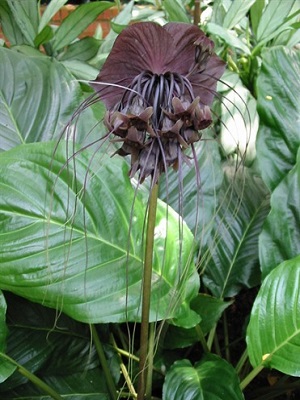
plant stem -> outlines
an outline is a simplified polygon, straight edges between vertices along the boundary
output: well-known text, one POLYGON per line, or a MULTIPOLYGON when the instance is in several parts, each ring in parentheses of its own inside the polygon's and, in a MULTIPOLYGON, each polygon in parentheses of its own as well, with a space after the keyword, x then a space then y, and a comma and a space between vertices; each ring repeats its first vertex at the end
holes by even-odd
POLYGON ((112 400, 116 400, 117 398, 117 392, 113 378, 106 359, 102 344, 99 338, 98 333, 95 326, 91 323, 91 329, 92 337, 97 353, 99 357, 102 368, 105 376, 106 382, 110 396, 112 400))
MULTIPOLYGON (((148 215, 146 235, 146 242, 144 262, 142 297, 142 308, 141 325, 140 348, 139 376, 138 383, 138 400, 143 400, 145 395, 146 387, 149 389, 149 382, 146 386, 147 368, 147 356, 153 357, 153 354, 148 354, 149 334, 149 319, 150 305, 151 289, 152 267, 153 256, 154 238, 154 234, 156 215, 158 192, 158 184, 155 184, 152 189, 150 194, 148 215)), ((146 395, 151 397, 151 392, 146 395)))
POLYGON ((203 350, 205 353, 209 353, 210 351, 207 345, 207 343, 205 339, 205 337, 202 330, 200 325, 199 324, 195 326, 195 329, 198 336, 200 342, 202 346, 203 350))
POLYGON ((242 391, 257 375, 261 372, 264 367, 263 365, 259 365, 250 372, 244 379, 240 384, 240 387, 242 391))
POLYGON ((200 23, 201 9, 200 4, 200 0, 195 0, 194 9, 194 25, 198 26, 200 23))
MULTIPOLYGON (((136 398, 137 396, 135 389, 133 385, 126 367, 122 360, 122 358, 120 354, 120 349, 117 348, 117 345, 114 338, 112 334, 110 336, 110 340, 113 346, 118 353, 118 354, 120 365, 121 370, 125 380, 130 393, 130 397, 136 398)), ((130 356, 128 352, 125 352, 127 356, 130 356)))
POLYGON ((241 371, 243 366, 248 358, 248 353, 246 348, 239 360, 235 368, 236 369, 236 373, 239 375, 241 371))
POLYGON ((3 353, 0 353, 0 357, 8 361, 17 367, 18 372, 29 380, 37 387, 43 391, 45 393, 46 393, 52 398, 56 400, 62 400, 62 397, 53 389, 39 378, 24 367, 16 362, 16 361, 7 355, 3 353))

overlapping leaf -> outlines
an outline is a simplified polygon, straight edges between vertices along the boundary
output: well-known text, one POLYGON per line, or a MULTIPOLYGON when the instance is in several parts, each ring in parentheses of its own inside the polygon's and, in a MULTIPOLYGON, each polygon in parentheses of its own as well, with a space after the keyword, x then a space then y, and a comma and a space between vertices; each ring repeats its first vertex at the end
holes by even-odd
POLYGON ((5 299, 3 294, 0 290, 0 384, 1 383, 11 375, 15 369, 15 366, 14 366, 2 358, 1 355, 3 353, 5 353, 6 347, 6 340, 8 332, 7 326, 6 323, 6 311, 7 307, 5 299))
MULTIPOLYGON (((78 323, 62 314, 59 317, 55 310, 48 309, 38 304, 32 303, 12 294, 5 293, 8 305, 7 317, 10 329, 6 353, 13 359, 31 372, 39 375, 44 381, 49 382, 52 387, 61 394, 68 396, 77 394, 82 396, 86 394, 93 395, 103 395, 107 393, 103 375, 95 349, 92 344, 88 325, 78 323)), ((25 395, 29 398, 38 398, 44 396, 26 378, 16 371, 12 376, 0 385, 1 399, 8 398, 18 398, 25 395)), ((117 383, 120 378, 118 356, 109 349, 106 353, 111 362, 111 371, 117 383)), ((105 325, 100 332, 105 333, 105 325)))
POLYGON ((258 261, 258 236, 261 231, 264 220, 269 211, 269 199, 268 192, 260 177, 246 168, 236 171, 234 166, 228 166, 222 190, 219 194, 220 202, 220 208, 215 217, 210 244, 201 254, 201 263, 200 267, 203 274, 203 281, 214 296, 222 298, 236 295, 242 287, 252 287, 260 283, 260 273, 258 261))
POLYGON ((251 314, 250 322, 248 327, 247 334, 248 351, 251 363, 255 367, 261 365, 276 369, 284 373, 295 376, 300 376, 300 367, 299 363, 300 351, 300 296, 299 292, 300 282, 300 255, 281 264, 276 268, 266 277, 255 301, 251 314))
MULTIPOLYGON (((143 241, 145 202, 139 195, 135 196, 127 175, 127 166, 117 157, 111 159, 104 155, 94 155, 93 161, 89 152, 79 154, 76 158, 76 172, 71 164, 66 168, 65 146, 60 146, 54 153, 54 145, 47 142, 21 146, 3 154, 0 161, 1 192, 0 209, 0 262, 0 287, 32 300, 63 311, 77 320, 88 322, 115 322, 139 320, 142 272, 143 268, 143 241)), ((198 316, 189 309, 189 302, 197 294, 199 283, 197 274, 191 259, 191 251, 193 247, 193 237, 184 223, 181 237, 178 230, 179 216, 160 202, 158 207, 154 261, 151 312, 151 320, 174 317, 178 324, 192 326, 198 322, 198 316)))
POLYGON ((259 239, 259 253, 262 273, 264 277, 279 264, 284 261, 294 257, 300 254, 300 209, 299 204, 300 182, 300 149, 299 147, 297 162, 293 169, 289 172, 276 188, 272 194, 271 199, 271 211, 264 224, 263 230, 259 239))
POLYGON ((215 355, 206 354, 203 359, 194 366, 187 360, 183 360, 175 362, 167 374, 163 388, 163 400, 184 400, 188 399, 219 400, 241 400, 244 398, 239 386, 238 378, 233 367, 224 360, 215 355))
MULTIPOLYGON (((32 142, 49 140, 59 137, 78 106, 83 99, 79 84, 63 65, 55 60, 47 57, 29 57, 0 47, 1 74, 0 79, 0 150, 7 150, 19 144, 32 142)), ((86 118, 78 121, 76 133, 76 140, 81 143, 85 134, 97 123, 91 110, 85 110, 86 118), (80 124, 84 122, 84 130, 80 124)))
POLYGON ((297 152, 300 144, 300 122, 299 118, 300 112, 300 83, 299 79, 300 71, 300 52, 281 47, 277 47, 263 51, 262 67, 258 77, 257 85, 258 101, 258 109, 260 117, 260 127, 258 135, 257 150, 257 155, 261 170, 262 176, 266 184, 273 190, 283 178, 293 167, 296 161, 297 152))

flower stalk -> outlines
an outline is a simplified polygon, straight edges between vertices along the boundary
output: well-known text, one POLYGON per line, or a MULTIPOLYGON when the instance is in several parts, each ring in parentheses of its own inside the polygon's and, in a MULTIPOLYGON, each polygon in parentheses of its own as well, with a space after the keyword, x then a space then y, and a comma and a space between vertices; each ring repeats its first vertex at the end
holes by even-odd
POLYGON ((148 216, 147 220, 146 241, 143 277, 142 300, 141 332, 140 337, 140 355, 139 368, 138 391, 138 400, 141 400, 145 398, 146 387, 148 388, 148 392, 146 396, 146 399, 151 397, 151 391, 149 387, 149 382, 147 385, 147 365, 151 364, 151 361, 149 364, 149 357, 153 357, 153 354, 149 354, 149 316, 150 310, 151 288, 153 254, 154 242, 154 235, 156 216, 158 193, 158 182, 153 187, 150 194, 148 216))

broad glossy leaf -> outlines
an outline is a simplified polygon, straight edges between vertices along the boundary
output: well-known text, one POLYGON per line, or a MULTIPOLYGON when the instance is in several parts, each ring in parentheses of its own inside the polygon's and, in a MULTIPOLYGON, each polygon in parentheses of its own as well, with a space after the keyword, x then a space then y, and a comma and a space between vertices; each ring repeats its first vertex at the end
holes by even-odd
POLYGON ((83 4, 79 6, 63 20, 56 32, 52 44, 53 50, 55 51, 59 50, 73 42, 78 36, 82 32, 104 11, 112 6, 113 4, 109 2, 105 1, 100 2, 83 4))
POLYGON ((300 182, 300 149, 299 147, 297 162, 295 166, 285 177, 276 188, 272 194, 271 199, 271 211, 264 224, 262 232, 259 239, 259 253, 262 273, 264 277, 279 264, 284 261, 293 258, 300 253, 300 209, 299 204, 300 182))
POLYGON ((247 332, 247 340, 249 357, 253 367, 263 365, 269 368, 274 368, 286 374, 294 376, 300 376, 300 367, 299 363, 300 353, 300 296, 299 292, 300 280, 300 255, 282 263, 276 268, 266 277, 258 294, 252 309, 250 321, 247 332))
POLYGON ((234 296, 244 287, 250 288, 260 283, 260 272, 258 260, 258 237, 261 231, 263 223, 269 211, 269 200, 268 191, 259 176, 246 167, 236 171, 235 166, 229 165, 225 171, 226 175, 222 189, 219 193, 220 209, 214 219, 214 224, 209 245, 201 254, 200 270, 202 271, 204 282, 214 296, 222 298, 234 296))
MULTIPOLYGON (((74 321, 63 314, 59 316, 55 311, 6 292, 8 307, 7 317, 10 327, 7 350, 9 356, 32 372, 39 375, 44 381, 51 380, 55 390, 63 393, 61 385, 75 374, 90 374, 90 370, 99 369, 99 360, 91 340, 91 335, 88 326, 74 321)), ((14 390, 18 393, 18 387, 22 385, 21 391, 28 392, 32 384, 23 385, 28 381, 22 375, 16 372, 0 386, 0 391, 12 394, 14 390)), ((112 370, 117 383, 120 377, 119 370, 119 362, 112 370)), ((109 352, 112 354, 107 353, 107 358, 114 358, 118 360, 116 353, 109 352)), ((82 382, 83 394, 90 384, 86 385, 82 382)), ((1 399, 7 395, 0 394, 1 399)), ((103 385, 104 392, 106 392, 105 386, 103 385)), ((104 341, 102 346, 106 346, 104 341)))
MULTIPOLYGON (((30 57, 0 47, 0 62, 1 66, 0 85, 0 150, 7 150, 19 144, 54 139, 60 136, 64 128, 83 99, 79 84, 63 65, 55 60, 47 57, 30 57)), ((81 142, 91 127, 97 124, 97 120, 93 116, 91 110, 85 110, 85 116, 79 120, 77 141, 81 142), (81 121, 85 128, 82 129, 81 121)))
MULTIPOLYGON (((140 317, 141 282, 143 273, 143 241, 145 206, 146 199, 140 197, 139 193, 135 196, 127 175, 128 167, 120 157, 110 158, 104 154, 80 153, 76 159, 76 172, 71 162, 66 169, 66 149, 63 144, 56 149, 52 143, 37 143, 22 146, 2 154, 0 162, 1 193, 0 206, 0 252, 0 287, 32 300, 62 311, 80 321, 92 323, 105 322, 138 321, 140 317)), ((181 225, 183 237, 179 237, 179 216, 161 202, 158 206, 153 267, 151 320, 174 318, 178 324, 193 326, 198 322, 198 315, 190 310, 189 303, 196 296, 199 286, 198 276, 192 261, 193 236, 185 224, 181 225)))
POLYGON ((258 42, 261 42, 271 34, 276 31, 279 26, 283 23, 285 19, 289 14, 296 0, 287 0, 278 2, 277 0, 271 0, 266 7, 260 19, 257 29, 257 38, 258 42))
POLYGON ((300 122, 299 118, 300 112, 300 83, 299 79, 300 71, 300 52, 281 47, 277 47, 263 51, 262 58, 263 60, 261 70, 258 77, 257 86, 258 102, 257 102, 260 119, 260 127, 257 140, 257 155, 263 179, 268 186, 273 190, 294 165, 296 160, 297 151, 300 144, 300 122))
MULTIPOLYGON (((57 392, 61 395, 64 400, 111 400, 106 387, 105 379, 103 373, 100 369, 94 369, 70 375, 43 376, 43 381, 47 383, 50 387, 55 388, 57 392)), ((53 398, 44 394, 36 387, 32 383, 28 383, 11 390, 1 393, 1 400, 47 400, 53 400, 53 398)))
POLYGON ((213 354, 207 354, 194 366, 187 360, 183 360, 175 362, 167 374, 163 388, 163 400, 242 400, 244 397, 239 386, 238 378, 233 367, 224 360, 213 354))
POLYGON ((240 21, 241 19, 245 17, 250 8, 256 0, 249 0, 246 2, 243 0, 234 0, 230 6, 227 13, 226 14, 222 25, 224 28, 231 29, 235 27, 240 21))
MULTIPOLYGON (((191 308, 199 314, 201 318, 201 320, 199 324, 202 332, 205 335, 213 328, 220 318, 225 309, 232 304, 232 300, 226 302, 208 295, 200 294, 191 302, 191 308)), ((200 341, 200 339, 196 328, 186 329, 170 325, 168 328, 164 343, 164 347, 168 349, 184 348, 200 341)))

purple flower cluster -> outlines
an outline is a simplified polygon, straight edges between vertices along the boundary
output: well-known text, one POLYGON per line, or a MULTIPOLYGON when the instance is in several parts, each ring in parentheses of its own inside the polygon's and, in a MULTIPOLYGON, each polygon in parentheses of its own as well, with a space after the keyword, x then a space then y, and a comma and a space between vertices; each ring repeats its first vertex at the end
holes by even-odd
POLYGON ((193 25, 178 23, 169 23, 164 26, 149 22, 143 22, 129 26, 119 35, 99 75, 92 85, 95 89, 99 98, 105 103, 107 109, 105 123, 110 132, 116 136, 114 140, 123 143, 117 153, 123 156, 131 155, 131 164, 130 177, 139 171, 141 182, 149 175, 156 182, 159 176, 171 165, 174 169, 185 159, 184 150, 202 137, 199 131, 209 126, 212 120, 210 107, 216 92, 217 81, 224 72, 225 63, 213 53, 214 44, 200 29, 193 25))

